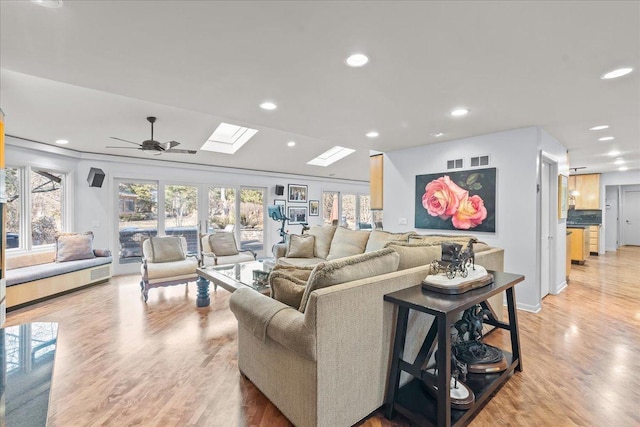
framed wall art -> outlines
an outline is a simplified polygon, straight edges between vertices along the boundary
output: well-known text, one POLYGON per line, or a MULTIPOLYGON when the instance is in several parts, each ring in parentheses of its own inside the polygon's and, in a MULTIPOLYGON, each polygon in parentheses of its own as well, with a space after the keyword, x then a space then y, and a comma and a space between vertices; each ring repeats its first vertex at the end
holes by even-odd
POLYGON ((288 212, 289 224, 298 224, 307 223, 307 206, 288 206, 288 212))
POLYGON ((307 202, 307 185, 302 185, 288 184, 288 202, 307 202))
POLYGON ((319 216, 319 200, 310 200, 309 203, 309 216, 319 216))
POLYGON ((470 230, 484 232, 496 232, 496 168, 487 168, 463 171, 429 174, 416 176, 415 199, 415 227, 426 229, 459 230, 470 230))
POLYGON ((558 175, 558 219, 566 219, 568 215, 568 200, 569 196, 568 189, 568 176, 562 175, 558 175))

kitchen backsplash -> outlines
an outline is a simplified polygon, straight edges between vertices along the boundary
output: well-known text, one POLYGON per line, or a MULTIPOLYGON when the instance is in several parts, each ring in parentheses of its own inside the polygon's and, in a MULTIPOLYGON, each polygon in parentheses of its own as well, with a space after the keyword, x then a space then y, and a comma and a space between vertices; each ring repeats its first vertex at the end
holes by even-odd
POLYGON ((567 224, 570 225, 584 224, 593 225, 602 225, 602 210, 598 210, 590 209, 592 210, 580 209, 571 209, 568 211, 567 224))

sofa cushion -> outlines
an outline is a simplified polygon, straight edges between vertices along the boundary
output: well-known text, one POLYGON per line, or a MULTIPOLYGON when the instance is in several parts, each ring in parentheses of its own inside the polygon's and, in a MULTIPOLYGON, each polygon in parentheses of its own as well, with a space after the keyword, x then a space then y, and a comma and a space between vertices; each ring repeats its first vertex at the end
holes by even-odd
POLYGON ((407 242, 410 236, 416 234, 414 231, 403 233, 391 233, 386 231, 378 230, 372 230, 366 245, 365 252, 369 252, 377 250, 384 248, 386 243, 390 241, 402 241, 407 242))
POLYGON ((239 253, 233 233, 221 231, 214 233, 209 236, 209 242, 212 252, 217 256, 227 256, 236 255, 239 253))
POLYGON ((315 237, 314 248, 314 257, 325 259, 327 259, 334 235, 337 227, 333 226, 312 226, 307 232, 308 235, 312 235, 315 237))
POLYGON ((274 270, 269 276, 268 280, 271 291, 271 297, 297 310, 300 305, 306 284, 306 280, 294 277, 293 275, 288 274, 287 270, 274 270))
POLYGON ((376 251, 319 263, 312 272, 307 282, 299 309, 299 311, 304 312, 311 293, 315 290, 339 284, 396 271, 398 267, 399 259, 399 255, 392 249, 386 248, 376 251))
POLYGON ((410 242, 397 242, 391 241, 386 244, 385 248, 391 248, 399 254, 399 263, 398 270, 402 270, 419 266, 429 265, 432 261, 441 259, 442 250, 440 244, 429 244, 410 242))
POLYGON ((63 233, 56 235, 56 253, 55 262, 63 262, 94 258, 95 256, 93 252, 93 232, 87 232, 85 233, 63 233))
POLYGON ((326 259, 317 257, 309 258, 295 258, 281 257, 283 258, 278 258, 277 263, 279 265, 293 267, 309 267, 314 268, 317 264, 321 262, 326 261, 326 259))
POLYGON ((328 255, 325 259, 331 260, 356 255, 364 253, 367 242, 371 233, 368 231, 351 230, 343 227, 338 227, 333 237, 328 255))
POLYGON ((293 258, 314 258, 315 236, 311 235, 298 235, 294 234, 289 236, 286 257, 293 258))
POLYGON ((149 242, 151 249, 151 263, 161 263, 179 261, 184 259, 185 255, 180 237, 162 236, 164 237, 150 237, 149 242))
POLYGON ((315 267, 315 265, 311 266, 289 266, 278 264, 277 263, 271 271, 277 271, 282 272, 288 275, 304 281, 307 281, 311 273, 315 267))

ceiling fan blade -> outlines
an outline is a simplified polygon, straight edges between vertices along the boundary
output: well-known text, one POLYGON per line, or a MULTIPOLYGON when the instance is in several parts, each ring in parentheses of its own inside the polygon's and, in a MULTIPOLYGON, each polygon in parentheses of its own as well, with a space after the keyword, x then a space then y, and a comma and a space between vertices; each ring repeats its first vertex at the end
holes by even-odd
POLYGON ((106 148, 110 148, 125 149, 136 149, 140 150, 142 148, 136 147, 128 147, 112 146, 106 146, 106 148))
POLYGON ((173 141, 169 141, 168 144, 169 149, 173 149, 172 148, 177 146, 181 144, 180 143, 176 141, 172 140, 173 141))
POLYGON ((126 140, 121 138, 115 137, 111 137, 109 138, 113 139, 129 143, 134 144, 140 146, 141 146, 141 144, 126 140))
POLYGON ((163 151, 166 153, 175 153, 192 154, 196 154, 197 152, 198 151, 194 150, 176 149, 170 149, 163 151))

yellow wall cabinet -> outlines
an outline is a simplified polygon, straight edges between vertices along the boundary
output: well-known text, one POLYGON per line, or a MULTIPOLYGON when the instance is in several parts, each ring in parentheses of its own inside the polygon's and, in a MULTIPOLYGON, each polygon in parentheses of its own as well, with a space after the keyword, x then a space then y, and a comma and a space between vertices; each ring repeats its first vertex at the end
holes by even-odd
POLYGON ((586 174, 584 175, 575 175, 569 178, 569 190, 571 195, 575 202, 575 209, 600 209, 600 174, 586 174))
POLYGON ((571 231, 570 240, 571 238, 571 261, 579 264, 583 264, 589 255, 589 247, 590 233, 589 228, 575 228, 569 227, 568 230, 571 231))
POLYGON ((383 155, 381 154, 370 156, 370 209, 375 210, 383 210, 383 155))

